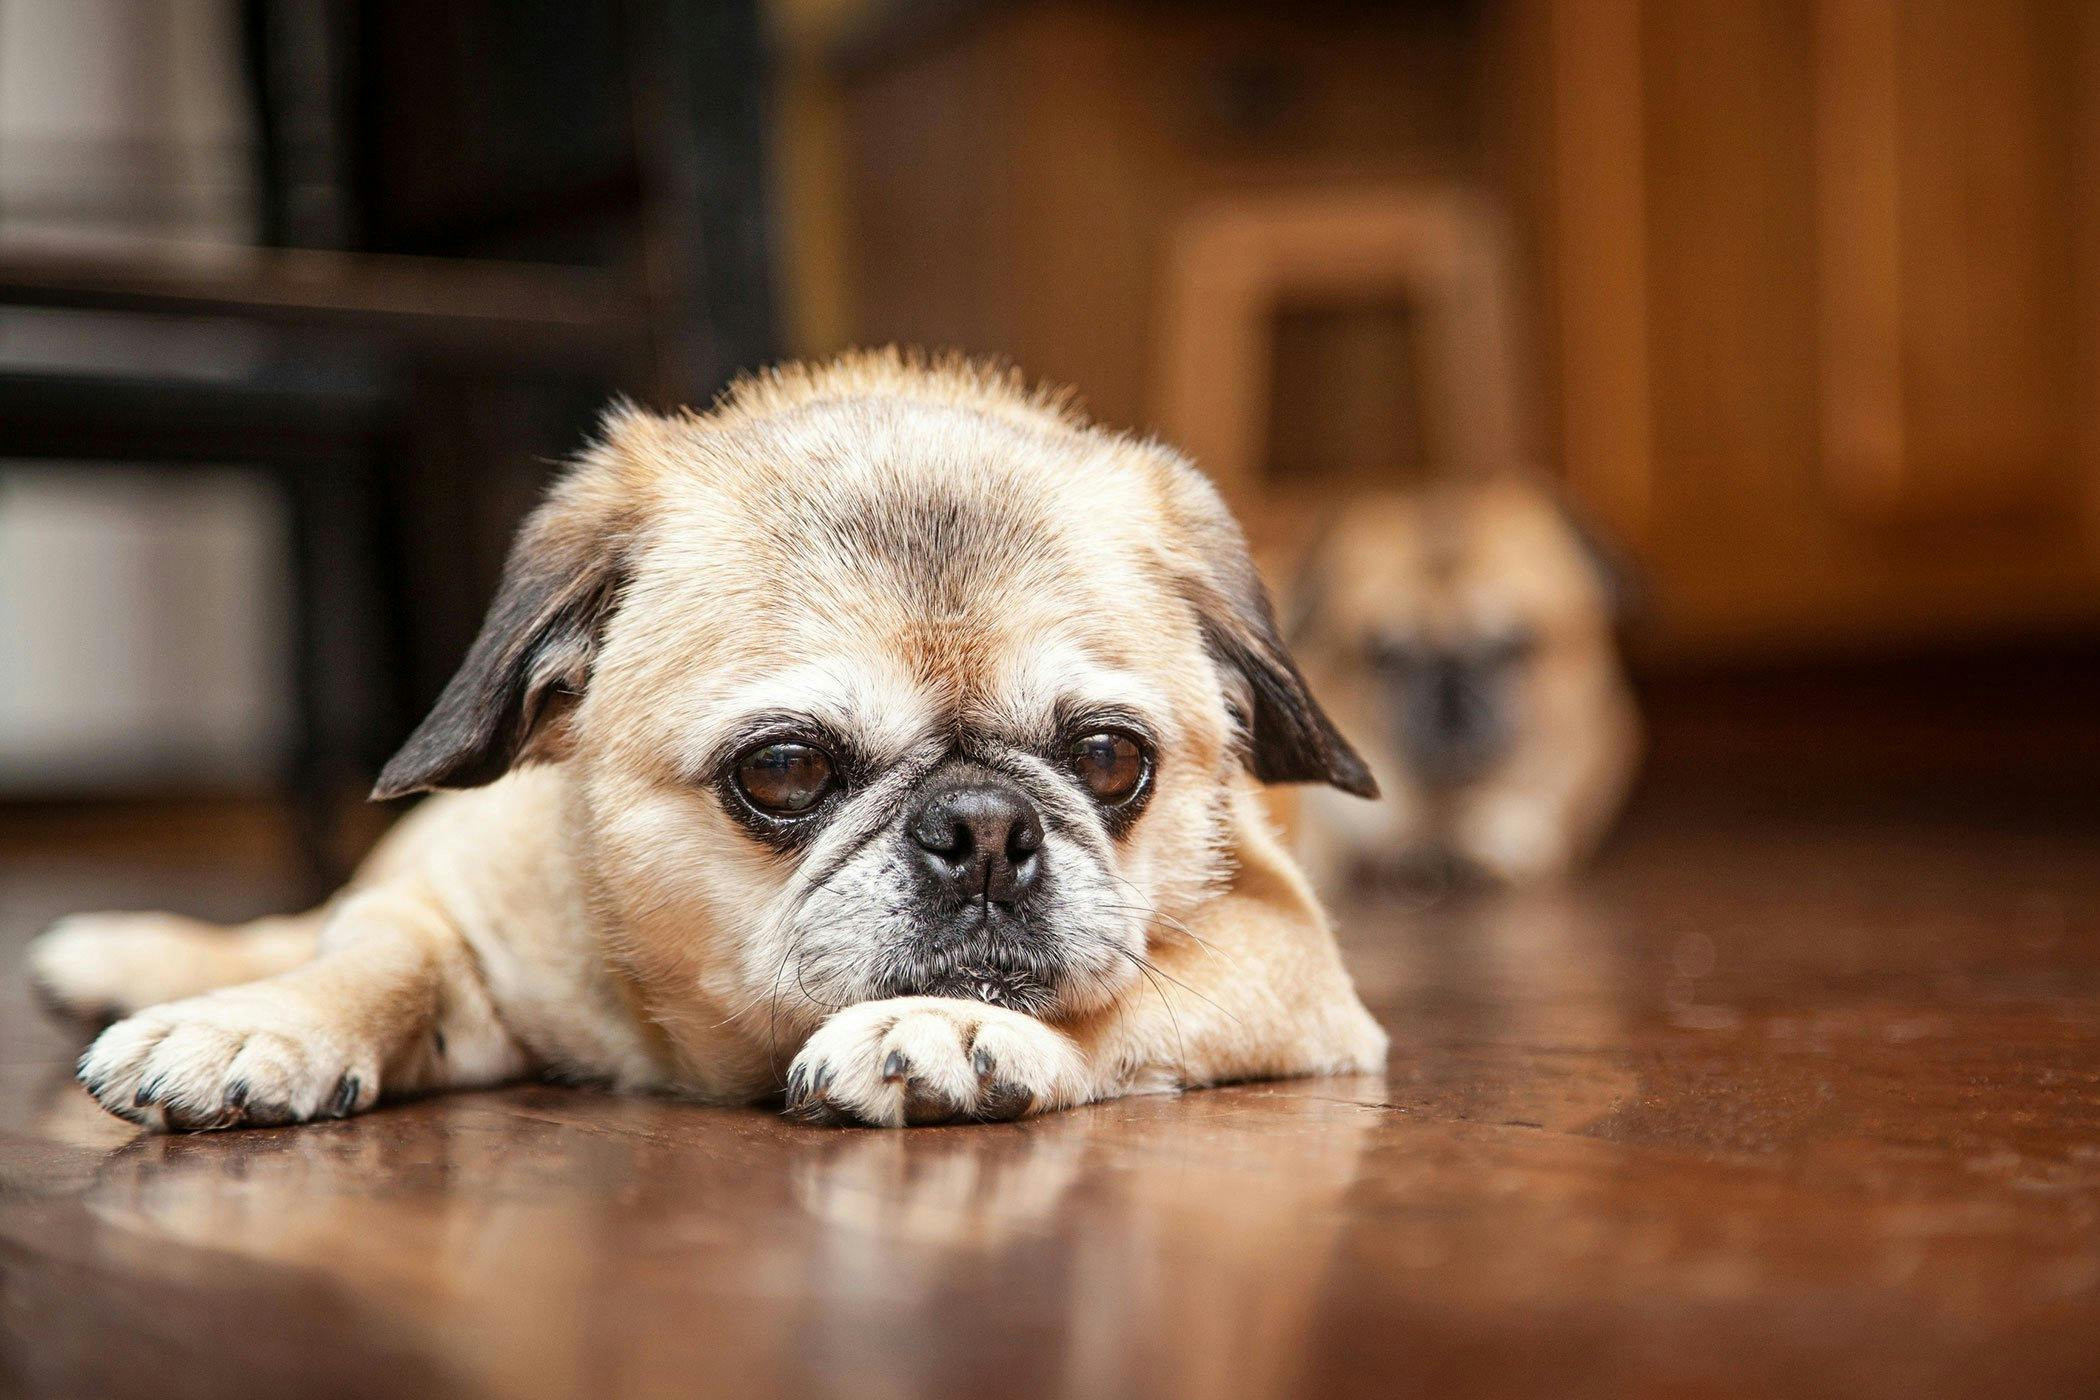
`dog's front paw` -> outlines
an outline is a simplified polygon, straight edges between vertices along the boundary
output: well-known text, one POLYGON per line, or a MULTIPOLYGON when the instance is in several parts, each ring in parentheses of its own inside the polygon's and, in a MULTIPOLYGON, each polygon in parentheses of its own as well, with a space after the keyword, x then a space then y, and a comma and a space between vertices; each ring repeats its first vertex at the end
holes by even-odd
POLYGON ((861 1004, 836 1011, 809 1039, 790 1066, 787 1088, 788 1111, 817 1121, 891 1127, 964 1121, 1003 1121, 1076 1103, 1084 1097, 1081 1053, 1066 1036, 1030 1016, 985 1004, 948 998, 908 997, 861 1004))
POLYGON ((78 1064, 78 1078, 107 1110, 151 1128, 182 1131, 296 1123, 324 1117, 342 1117, 372 1106, 380 1091, 380 1060, 373 1047, 329 1024, 325 1016, 262 985, 214 993, 153 1008, 112 1025, 92 1043, 78 1064))
POLYGON ((59 1014, 104 1024, 158 1001, 168 1001, 197 989, 182 983, 184 940, 193 938, 191 922, 167 914, 78 914, 61 920, 31 942, 26 955, 31 989, 45 1005, 59 1014))

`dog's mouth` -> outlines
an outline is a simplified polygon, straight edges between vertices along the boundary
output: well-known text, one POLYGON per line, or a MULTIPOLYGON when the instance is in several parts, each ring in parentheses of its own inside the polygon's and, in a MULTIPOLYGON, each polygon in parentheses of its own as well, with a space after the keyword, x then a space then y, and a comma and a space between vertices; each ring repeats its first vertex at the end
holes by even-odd
POLYGON ((1449 894, 1490 890, 1499 884, 1494 875, 1469 854, 1449 842, 1439 839, 1410 845, 1394 851, 1358 855, 1349 864, 1347 874, 1353 888, 1366 893, 1434 898, 1449 894))
POLYGON ((1065 967, 1028 915, 993 904, 979 904, 959 910, 930 913, 909 945, 892 955, 882 981, 884 995, 944 997, 976 1001, 1032 1015, 1044 1014, 1058 1005, 1065 967))
POLYGON ((960 967, 939 975, 929 981, 922 994, 972 1000, 1028 1014, 1039 1014, 1048 1010, 1054 1001, 1054 995, 1040 979, 1027 972, 983 966, 960 967))
POLYGON ((979 948, 951 950, 926 956, 892 973, 883 992, 888 996, 932 996, 972 1000, 1032 1015, 1042 1014, 1056 1006, 1057 994, 1044 971, 1017 957, 1001 956, 998 952, 979 948))

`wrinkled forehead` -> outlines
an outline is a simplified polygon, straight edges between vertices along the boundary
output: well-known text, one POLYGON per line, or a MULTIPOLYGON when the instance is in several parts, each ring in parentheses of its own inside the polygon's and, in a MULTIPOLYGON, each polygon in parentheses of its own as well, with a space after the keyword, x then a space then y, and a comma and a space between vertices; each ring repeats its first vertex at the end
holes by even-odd
POLYGON ((1108 714, 1170 739, 1177 731, 1175 705, 1158 675, 1104 650, 1063 637, 1007 633, 981 649, 982 667, 944 673, 920 664, 909 639, 841 638, 836 650, 802 657, 772 656, 744 669, 694 675, 686 723, 677 727, 674 742, 694 772, 717 762, 741 744, 780 727, 828 731, 877 764, 894 762, 929 744, 1045 748, 1071 723, 1108 714))
POLYGON ((1451 496, 1426 509, 1418 500, 1391 507, 1383 517, 1363 519, 1339 534, 1325 573, 1331 613, 1347 627, 1455 640, 1551 625, 1566 614, 1592 612, 1599 606, 1594 583, 1576 547, 1549 508, 1524 498, 1451 496))
POLYGON ((1200 647, 1187 605, 1167 584, 1157 549, 1157 508, 1134 474, 1079 454, 1063 461, 1044 443, 983 431, 961 441, 939 433, 864 431, 847 442, 829 434, 773 447, 767 462, 800 461, 801 471, 768 470, 746 491, 669 499, 643 551, 630 599, 648 619, 679 618, 677 629, 651 625, 660 646, 683 649, 684 666, 657 658, 658 692, 678 694, 679 748, 702 749, 765 714, 805 717, 836 727, 872 749, 901 753, 935 733, 974 731, 1016 740, 1038 736, 1065 712, 1090 707, 1141 711, 1168 725, 1173 701, 1155 677, 1176 652, 1175 634, 1200 647))

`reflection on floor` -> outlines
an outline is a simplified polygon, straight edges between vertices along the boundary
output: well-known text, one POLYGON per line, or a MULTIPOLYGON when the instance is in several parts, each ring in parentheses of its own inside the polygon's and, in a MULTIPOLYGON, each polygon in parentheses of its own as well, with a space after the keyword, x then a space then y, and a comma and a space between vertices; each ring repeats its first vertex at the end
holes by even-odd
POLYGON ((1569 891, 1380 904, 1343 911, 1352 959, 1396 1042, 1385 1080, 1309 1081, 1110 1104, 1019 1125, 885 1134, 796 1127, 771 1116, 543 1087, 435 1100, 319 1128, 149 1139, 95 1110, 65 1072, 79 1038, 31 1013, 14 954, 45 918, 71 908, 170 904, 220 918, 265 911, 288 893, 271 871, 183 849, 157 862, 40 843, 0 856, 0 1394, 274 1394, 1251 1396, 1399 1391, 1444 1396, 2064 1394, 2100 1390, 2100 844, 2091 828, 1828 817, 1782 822, 1708 807, 1644 814, 1593 876, 1569 891))

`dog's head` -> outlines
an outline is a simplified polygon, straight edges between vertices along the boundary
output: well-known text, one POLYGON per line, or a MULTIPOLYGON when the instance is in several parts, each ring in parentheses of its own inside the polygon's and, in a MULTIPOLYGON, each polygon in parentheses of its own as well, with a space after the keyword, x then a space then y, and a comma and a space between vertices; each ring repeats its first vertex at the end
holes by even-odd
POLYGON ((657 1002, 694 997, 805 1024, 837 1005, 909 993, 967 996, 1055 1016, 1100 1007, 1138 976, 1148 938, 1215 887, 1232 794, 1252 777, 1371 790, 1368 773, 1313 700, 1282 643, 1239 532, 1208 483, 1170 450, 1097 429, 991 371, 866 356, 743 383, 713 413, 666 419, 624 410, 524 529, 484 628, 456 679, 381 779, 379 795, 487 782, 523 760, 560 758, 571 772, 569 831, 614 956, 657 1002))
POLYGON ((1540 693, 1567 671, 1611 664, 1614 627, 1626 585, 1622 571, 1548 494, 1513 478, 1358 501, 1316 549, 1298 594, 1300 644, 1352 692, 1350 710, 1378 720, 1370 726, 1410 784, 1435 792, 1486 780, 1515 753, 1527 730, 1551 719, 1540 693))
POLYGON ((1294 636, 1310 673, 1363 748, 1394 799, 1375 811, 1353 812, 1316 802, 1316 816, 1373 866, 1447 855, 1511 877, 1538 860, 1515 846, 1571 847, 1577 834, 1555 831, 1542 843, 1477 828, 1479 799, 1541 782, 1542 767, 1574 763, 1603 788, 1618 784, 1621 759, 1584 764, 1581 755, 1624 749, 1627 707, 1614 634, 1629 591, 1626 573, 1547 491, 1514 477, 1475 483, 1454 483, 1357 501, 1310 555, 1294 600, 1294 636))

